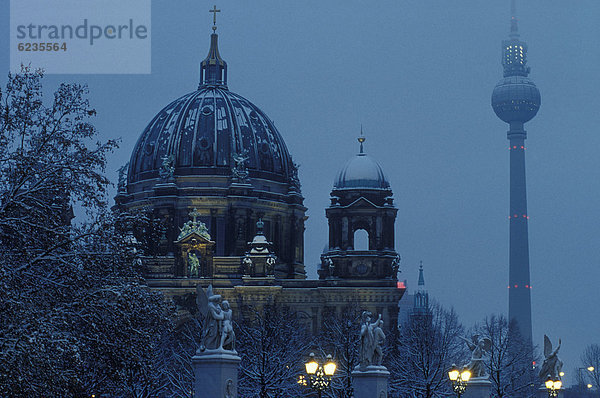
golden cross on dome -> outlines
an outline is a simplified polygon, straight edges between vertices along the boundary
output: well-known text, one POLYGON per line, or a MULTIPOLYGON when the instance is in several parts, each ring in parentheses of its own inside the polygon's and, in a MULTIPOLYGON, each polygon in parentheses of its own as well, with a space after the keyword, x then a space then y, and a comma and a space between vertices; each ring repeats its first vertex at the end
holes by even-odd
POLYGON ((217 27, 216 26, 216 18, 217 12, 221 12, 221 10, 218 10, 215 4, 213 7, 214 8, 208 11, 212 13, 213 13, 213 28, 212 26, 213 31, 216 31, 217 27))

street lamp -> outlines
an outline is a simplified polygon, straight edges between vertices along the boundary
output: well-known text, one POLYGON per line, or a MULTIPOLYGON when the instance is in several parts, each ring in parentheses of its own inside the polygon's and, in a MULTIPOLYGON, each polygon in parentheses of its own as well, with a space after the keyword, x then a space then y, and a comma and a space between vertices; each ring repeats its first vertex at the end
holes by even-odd
POLYGON ((560 379, 556 380, 552 380, 552 378, 549 374, 548 377, 545 383, 546 388, 548 392, 548 397, 550 398, 554 398, 558 397, 560 389, 562 388, 562 383, 560 379))
MULTIPOLYGON (((582 375, 583 371, 587 370, 589 372, 593 374, 595 370, 596 369, 592 366, 588 366, 587 368, 582 367, 578 368, 579 384, 581 390, 584 390, 584 385, 586 385, 585 380, 586 382, 586 377, 582 375)), ((587 384, 587 388, 591 390, 592 385, 591 384, 587 384)))
POLYGON ((326 356, 326 361, 324 364, 320 364, 315 358, 315 353, 310 353, 308 362, 305 363, 305 368, 307 376, 300 375, 298 383, 309 387, 317 392, 319 398, 323 397, 321 392, 329 387, 337 366, 335 362, 333 362, 331 354, 326 356))
POLYGON ((466 369, 461 372, 454 363, 451 369, 448 373, 448 377, 452 383, 453 390, 456 394, 458 398, 465 392, 467 385, 468 381, 471 376, 471 372, 466 369))

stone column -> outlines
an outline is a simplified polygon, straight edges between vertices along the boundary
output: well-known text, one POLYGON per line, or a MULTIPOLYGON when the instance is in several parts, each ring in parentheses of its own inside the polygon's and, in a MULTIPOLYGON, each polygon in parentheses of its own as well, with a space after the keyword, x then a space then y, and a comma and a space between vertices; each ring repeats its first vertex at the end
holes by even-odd
POLYGON ((358 367, 352 372, 354 392, 354 398, 388 398, 388 381, 390 373, 385 366, 377 366, 371 365, 362 370, 358 367))
POLYGON ((219 349, 215 350, 206 350, 198 353, 191 359, 195 377, 194 390, 196 398, 206 397, 225 398, 237 398, 238 382, 238 372, 239 364, 241 360, 236 351, 219 349))
POLYGON ((462 397, 466 398, 489 398, 491 395, 491 386, 492 384, 487 377, 475 377, 477 378, 472 378, 468 381, 466 390, 462 397))

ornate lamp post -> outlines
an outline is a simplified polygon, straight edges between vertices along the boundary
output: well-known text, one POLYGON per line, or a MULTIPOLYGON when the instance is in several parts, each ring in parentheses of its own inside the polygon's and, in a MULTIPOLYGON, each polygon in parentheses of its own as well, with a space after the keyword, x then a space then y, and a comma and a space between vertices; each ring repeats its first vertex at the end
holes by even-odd
POLYGON ((552 378, 549 374, 548 377, 545 383, 546 388, 548 392, 548 397, 551 398, 557 398, 562 387, 562 383, 560 379, 556 380, 552 380, 552 378))
POLYGON ((315 354, 310 352, 309 361, 305 363, 306 376, 300 375, 298 383, 308 386, 317 392, 319 398, 323 397, 321 392, 330 387, 331 381, 337 366, 332 360, 332 355, 327 355, 325 364, 321 364, 315 360, 315 354))
POLYGON ((580 389, 584 391, 584 384, 588 390, 592 388, 594 386, 588 382, 587 386, 585 382, 587 378, 583 375, 583 371, 587 370, 589 372, 593 374, 595 370, 596 369, 592 366, 588 366, 587 368, 582 367, 578 368, 578 373, 580 389))
POLYGON ((465 392, 467 385, 468 381, 471 376, 471 371, 467 370, 460 371, 454 363, 451 369, 448 373, 449 378, 452 383, 453 390, 456 394, 458 398, 465 392))

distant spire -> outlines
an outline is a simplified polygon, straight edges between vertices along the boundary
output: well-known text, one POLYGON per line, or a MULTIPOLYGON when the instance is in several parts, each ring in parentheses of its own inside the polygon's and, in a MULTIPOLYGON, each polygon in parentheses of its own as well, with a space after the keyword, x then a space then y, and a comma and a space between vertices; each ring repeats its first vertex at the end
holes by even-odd
POLYGON ((358 153, 363 154, 364 152, 363 144, 366 140, 363 133, 362 123, 361 125, 360 136, 358 137, 358 141, 360 144, 360 152, 358 153))
POLYGON ((424 278, 423 267, 423 263, 424 262, 420 261, 419 275, 418 284, 419 287, 424 287, 425 283, 424 278))
POLYGON ((222 58, 219 53, 218 46, 218 35, 215 33, 217 28, 216 23, 216 14, 221 11, 214 6, 209 12, 213 13, 213 22, 210 46, 208 56, 201 62, 200 81, 199 88, 210 87, 217 87, 227 89, 227 63, 222 58))
POLYGON ((520 36, 518 26, 518 22, 516 8, 516 0, 511 0, 511 23, 510 38, 513 39, 518 39, 520 36))
POLYGON ((423 263, 424 262, 420 261, 419 274, 418 285, 417 289, 414 294, 414 301, 412 315, 415 316, 423 316, 428 314, 429 310, 429 299, 427 290, 425 289, 425 285, 423 267, 423 263))

